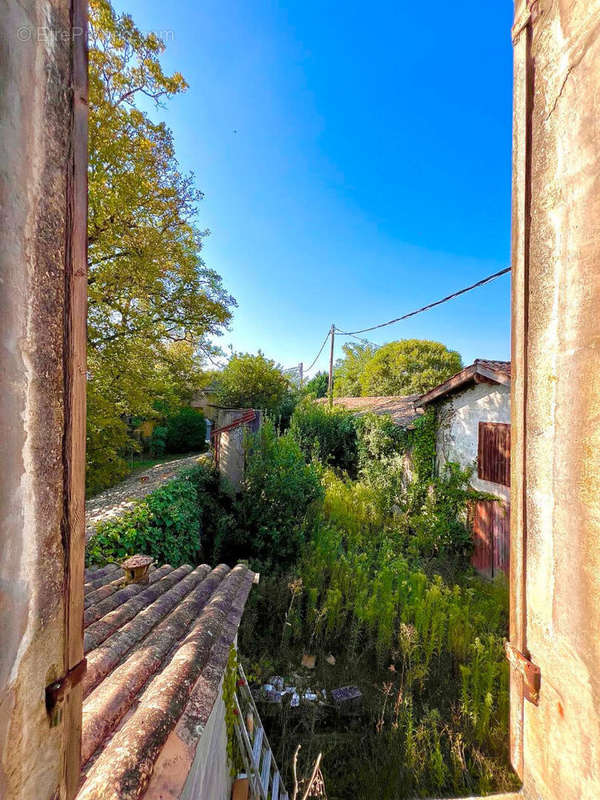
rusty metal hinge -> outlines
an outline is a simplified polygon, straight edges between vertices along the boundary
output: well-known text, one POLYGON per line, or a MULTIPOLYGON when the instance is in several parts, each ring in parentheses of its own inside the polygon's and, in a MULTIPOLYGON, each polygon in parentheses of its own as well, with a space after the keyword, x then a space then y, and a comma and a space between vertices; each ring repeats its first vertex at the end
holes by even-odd
POLYGON ((505 645, 506 656, 512 668, 519 672, 523 676, 524 696, 528 701, 537 706, 539 702, 539 695, 541 683, 541 669, 536 665, 510 642, 506 642, 505 645))
POLYGON ((82 680, 87 668, 87 661, 85 658, 71 669, 63 676, 46 687, 45 694, 46 707, 50 720, 51 727, 57 726, 62 718, 62 707, 64 700, 70 689, 76 685, 82 680))

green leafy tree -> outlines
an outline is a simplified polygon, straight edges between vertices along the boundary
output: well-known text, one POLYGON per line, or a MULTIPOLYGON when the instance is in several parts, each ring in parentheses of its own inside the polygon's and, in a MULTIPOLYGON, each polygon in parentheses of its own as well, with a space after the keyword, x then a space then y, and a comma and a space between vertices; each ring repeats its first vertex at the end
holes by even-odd
POLYGON ((318 372, 311 380, 307 382, 303 388, 303 393, 313 395, 318 399, 326 396, 328 388, 328 374, 325 372, 318 372))
POLYGON ((203 414, 193 408, 184 407, 179 411, 166 419, 166 437, 165 442, 167 451, 173 453, 180 453, 194 451, 203 451, 207 450, 206 435, 206 421, 203 414))
POLYGON ((409 339, 392 342, 379 348, 366 363, 360 375, 361 395, 406 395, 425 392, 446 380, 462 368, 462 360, 458 352, 448 350, 442 343, 426 340, 409 339))
POLYGON ((343 358, 337 361, 334 374, 334 396, 341 397, 361 396, 362 392, 361 378, 366 366, 377 350, 376 346, 366 343, 345 343, 342 348, 344 354, 343 358))
POLYGON ((220 404, 231 407, 240 408, 253 408, 275 412, 282 402, 288 391, 289 384, 280 367, 272 360, 266 358, 260 350, 257 355, 249 354, 234 354, 218 377, 217 382, 217 396, 220 404))
POLYGON ((171 131, 162 123, 154 123, 139 102, 159 104, 187 88, 181 73, 165 74, 159 61, 165 45, 157 36, 140 32, 129 15, 116 13, 108 0, 90 0, 89 105, 89 214, 88 219, 89 265, 88 361, 89 365, 88 420, 88 480, 90 488, 99 489, 122 476, 126 468, 122 456, 128 441, 127 419, 152 415, 156 399, 173 406, 174 398, 182 402, 190 390, 191 364, 197 372, 201 359, 216 352, 211 340, 227 326, 235 300, 224 290, 218 273, 206 267, 199 254, 205 233, 196 224, 197 205, 202 196, 191 176, 179 172, 171 131))
POLYGON ((160 348, 160 354, 154 359, 151 380, 153 409, 159 417, 166 417, 175 413, 183 407, 188 406, 197 391, 204 387, 207 382, 207 378, 200 366, 197 352, 191 343, 184 341, 178 342, 169 342, 160 348))

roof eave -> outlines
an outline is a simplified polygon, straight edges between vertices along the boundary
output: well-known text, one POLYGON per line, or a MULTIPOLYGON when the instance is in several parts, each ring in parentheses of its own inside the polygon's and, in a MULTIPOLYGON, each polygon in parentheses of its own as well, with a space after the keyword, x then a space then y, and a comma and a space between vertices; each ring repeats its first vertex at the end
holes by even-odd
POLYGON ((478 364, 474 364, 467 367, 443 383, 423 395, 418 402, 418 405, 422 407, 430 404, 443 397, 447 396, 463 389, 472 383, 477 383, 488 382, 499 385, 510 385, 511 378, 504 373, 486 368, 478 364))

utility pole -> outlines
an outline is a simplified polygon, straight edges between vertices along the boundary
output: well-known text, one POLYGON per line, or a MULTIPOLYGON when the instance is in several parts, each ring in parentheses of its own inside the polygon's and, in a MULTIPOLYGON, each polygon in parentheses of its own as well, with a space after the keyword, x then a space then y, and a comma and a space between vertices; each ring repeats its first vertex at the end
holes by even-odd
POLYGON ((335 329, 335 324, 332 323, 330 331, 331 342, 330 343, 330 350, 329 373, 328 391, 329 399, 329 406, 332 407, 333 405, 333 373, 334 351, 335 329))
POLYGON ((302 389, 303 385, 303 362, 299 362, 299 379, 300 389, 302 389))

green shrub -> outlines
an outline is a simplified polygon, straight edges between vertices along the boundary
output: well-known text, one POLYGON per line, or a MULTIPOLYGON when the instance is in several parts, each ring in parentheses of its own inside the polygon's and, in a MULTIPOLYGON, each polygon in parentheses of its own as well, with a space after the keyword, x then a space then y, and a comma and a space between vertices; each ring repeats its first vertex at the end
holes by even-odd
POLYGON ((124 456, 131 442, 127 424, 102 397, 88 386, 87 400, 88 408, 86 435, 86 495, 91 496, 119 482, 129 473, 129 466, 124 456))
POLYGON ((435 411, 431 406, 424 414, 415 420, 410 437, 410 447, 412 464, 416 483, 425 491, 428 484, 435 476, 436 458, 436 445, 437 423, 435 411))
POLYGON ((369 413, 357 417, 355 421, 357 436, 358 464, 361 469, 368 467, 372 462, 390 458, 407 451, 410 439, 410 433, 405 429, 395 424, 389 415, 377 415, 369 413))
POLYGON ((233 507, 233 517, 222 518, 215 543, 215 557, 233 562, 239 558, 253 558, 280 571, 295 561, 306 538, 311 508, 323 496, 318 470, 312 465, 306 464, 299 446, 288 433, 277 437, 273 424, 267 420, 258 432, 247 438, 247 460, 242 490, 233 507))
POLYGON ((279 433, 284 433, 289 429, 291 418, 299 400, 299 394, 296 389, 290 388, 285 394, 279 404, 273 410, 268 412, 269 418, 273 421, 276 428, 279 433))
POLYGON ((320 371, 313 376, 304 386, 302 389, 302 393, 308 395, 312 395, 316 398, 324 398, 327 394, 329 381, 329 377, 327 373, 323 371, 320 371))
POLYGON ((325 465, 340 469, 353 476, 357 474, 358 454, 355 418, 348 410, 338 407, 330 408, 325 404, 317 403, 307 398, 298 404, 292 416, 290 427, 290 433, 301 449, 307 461, 315 458, 325 465))
POLYGON ((120 517, 99 524, 86 549, 86 564, 104 564, 110 561, 119 561, 137 552, 152 556, 157 564, 169 563, 174 567, 186 563, 197 563, 200 552, 200 517, 199 508, 198 471, 203 471, 202 466, 180 472, 178 477, 153 492, 136 504, 134 508, 120 517))
POLYGON ((450 462, 445 464, 440 475, 430 483, 422 506, 410 516, 411 537, 409 547, 410 554, 421 561, 435 560, 440 567, 444 565, 463 570, 467 567, 473 548, 471 531, 467 527, 467 508, 470 501, 480 495, 470 488, 471 469, 461 469, 459 465, 450 462))
POLYGON ((166 451, 168 430, 166 426, 158 426, 153 429, 150 441, 150 446, 151 454, 156 457, 159 457, 164 455, 166 451))
POLYGON ((184 407, 178 412, 166 419, 166 450, 171 453, 198 452, 204 452, 208 446, 206 440, 206 421, 202 413, 190 407, 184 407))

